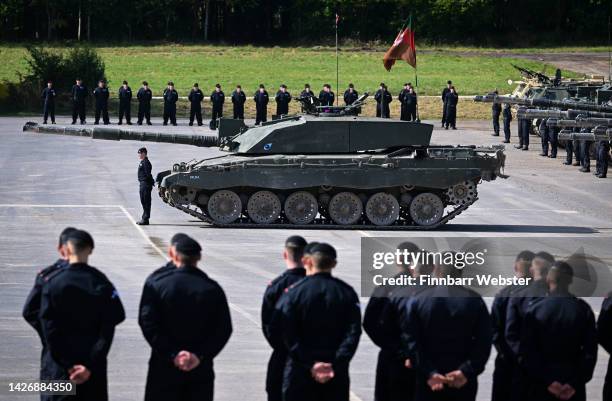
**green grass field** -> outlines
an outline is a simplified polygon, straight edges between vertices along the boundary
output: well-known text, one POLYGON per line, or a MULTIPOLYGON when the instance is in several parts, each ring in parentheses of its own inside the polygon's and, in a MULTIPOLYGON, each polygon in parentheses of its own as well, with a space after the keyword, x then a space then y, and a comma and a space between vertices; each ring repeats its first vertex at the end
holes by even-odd
MULTIPOLYGON (((282 83, 288 85, 290 92, 298 93, 308 81, 317 93, 325 82, 335 87, 336 75, 335 50, 329 47, 301 48, 277 47, 177 45, 160 45, 119 47, 102 46, 97 48, 105 62, 107 77, 113 92, 117 90, 122 80, 127 79, 133 88, 138 87, 141 80, 147 80, 158 96, 169 79, 174 81, 180 94, 184 96, 195 81, 208 94, 216 83, 220 83, 228 93, 238 83, 250 94, 262 83, 269 89, 275 89, 282 83)), ((485 93, 497 87, 503 92, 512 90, 507 83, 508 79, 518 80, 520 76, 510 64, 516 64, 540 71, 544 70, 552 74, 554 67, 540 62, 477 54, 481 52, 495 52, 497 49, 429 47, 432 52, 417 53, 418 65, 418 93, 422 95, 437 95, 445 85, 446 80, 452 79, 460 94, 465 95, 485 93)), ((391 72, 387 72, 382 65, 383 50, 352 49, 340 51, 340 91, 334 88, 336 92, 342 92, 349 82, 353 82, 359 91, 374 91, 381 81, 387 83, 392 93, 398 92, 405 81, 415 82, 415 71, 404 62, 398 62, 391 72)), ((0 80, 17 81, 19 72, 26 72, 25 49, 18 45, 0 45, 0 80)), ((48 47, 54 51, 63 52, 66 47, 48 47)), ((563 71, 565 76, 578 76, 573 72, 563 71)), ((541 52, 556 49, 537 49, 541 52)))

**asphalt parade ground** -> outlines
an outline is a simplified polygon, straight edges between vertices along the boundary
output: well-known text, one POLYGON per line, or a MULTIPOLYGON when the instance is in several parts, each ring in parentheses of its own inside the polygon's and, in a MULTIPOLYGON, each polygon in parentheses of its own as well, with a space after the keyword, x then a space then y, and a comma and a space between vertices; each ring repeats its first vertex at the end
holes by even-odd
MULTIPOLYGON (((109 391, 111 400, 143 400, 149 350, 137 324, 137 309, 144 280, 151 271, 165 263, 165 250, 172 234, 185 231, 203 245, 202 269, 223 286, 230 302, 234 332, 227 346, 216 360, 215 399, 221 401, 246 400, 265 401, 265 372, 270 350, 261 332, 260 323, 261 296, 268 282, 283 270, 282 245, 288 235, 299 234, 310 240, 329 242, 337 248, 340 262, 334 273, 360 290, 360 239, 365 236, 390 236, 532 237, 535 243, 553 237, 567 238, 567 247, 576 246, 576 236, 586 243, 594 237, 612 238, 612 179, 602 179, 578 171, 577 167, 562 166, 566 151, 560 149, 557 160, 539 157, 540 140, 534 136, 529 152, 516 150, 516 123, 513 124, 513 143, 507 148, 506 173, 511 177, 479 185, 479 200, 468 210, 439 230, 428 232, 345 230, 231 229, 213 228, 162 203, 154 191, 151 224, 143 228, 135 224, 141 213, 136 172, 138 164, 137 150, 142 144, 138 142, 95 141, 85 138, 22 134, 21 127, 29 118, 5 117, 0 120, 0 381, 35 379, 38 375, 40 343, 36 334, 21 317, 21 309, 37 272, 57 259, 55 248, 59 232, 68 225, 89 230, 97 243, 90 264, 102 270, 115 284, 126 308, 127 318, 117 329, 109 358, 109 391)), ((351 365, 351 389, 355 400, 372 400, 377 349, 364 333, 357 353, 351 365)), ((437 122, 432 142, 439 144, 497 144, 501 139, 490 136, 490 121, 459 121, 457 131, 440 130, 437 122)), ((154 176, 158 171, 169 169, 173 163, 219 155, 219 150, 178 145, 147 143, 154 176)), ((595 374, 588 386, 588 400, 600 400, 608 354, 600 348, 595 374)), ((179 121, 179 127, 163 127, 157 118, 152 128, 133 125, 132 129, 161 130, 165 132, 210 134, 208 128, 188 127, 186 121, 179 121)), ((490 400, 493 354, 480 380, 478 400, 490 400)), ((0 393, 0 401, 38 399, 35 395, 17 396, 0 393)), ((587 300, 598 313, 602 298, 591 298, 587 300)), ((58 124, 69 124, 69 118, 59 117, 58 124)), ((368 299, 362 298, 362 311, 368 299)))

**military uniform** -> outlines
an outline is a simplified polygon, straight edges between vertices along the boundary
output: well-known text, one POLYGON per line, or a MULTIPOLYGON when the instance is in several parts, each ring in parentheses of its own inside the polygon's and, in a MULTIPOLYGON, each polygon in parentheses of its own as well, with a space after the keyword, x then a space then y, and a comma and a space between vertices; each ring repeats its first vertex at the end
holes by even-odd
POLYGON ((596 154, 597 152, 596 167, 596 175, 600 178, 606 178, 607 174, 608 166, 608 162, 610 150, 610 142, 606 140, 600 140, 597 145, 596 154))
POLYGON ((150 88, 140 88, 137 94, 137 98, 139 103, 138 112, 138 125, 142 124, 144 118, 146 118, 147 124, 151 126, 150 115, 151 117, 150 111, 151 106, 152 92, 150 88))
POLYGON ((504 142, 506 143, 510 143, 511 131, 512 111, 510 106, 508 105, 504 105, 502 112, 503 116, 504 134, 505 137, 504 142))
POLYGON ((233 119, 244 119, 244 105, 246 101, 246 94, 242 91, 238 92, 233 90, 231 98, 233 106, 233 119))
MULTIPOLYGON (((581 156, 580 149, 580 141, 576 140, 569 140, 565 142, 566 156, 566 160, 564 163, 565 165, 580 165, 581 156), (575 156, 576 163, 574 164, 572 162, 572 156, 575 156)), ((573 128, 573 132, 581 132, 581 128, 577 127, 573 128)))
POLYGON ((49 115, 53 124, 55 123, 55 98, 57 95, 55 89, 48 87, 42 90, 41 98, 43 101, 43 123, 46 125, 49 115))
POLYGON ((548 156, 549 136, 549 132, 552 128, 547 127, 547 123, 548 119, 546 118, 541 120, 539 127, 540 138, 541 138, 542 151, 539 156, 548 156))
POLYGON ((83 85, 77 85, 75 84, 72 88, 71 92, 72 108, 72 124, 75 124, 78 116, 82 125, 86 120, 86 106, 85 102, 88 95, 87 88, 83 85))
MULTIPOLYGON (((612 354, 612 293, 611 291, 603 301, 597 323, 598 339, 600 345, 610 354, 612 354)), ((612 400, 612 356, 608 360, 608 366, 603 389, 603 396, 602 400, 612 400)))
POLYGON ((213 91, 211 95, 212 111, 212 115, 211 119, 213 123, 213 129, 216 129, 218 125, 218 119, 223 117, 223 107, 225 99, 224 91, 213 91))
POLYGON ((522 118, 524 119, 519 119, 519 124, 521 125, 520 130, 521 137, 521 141, 523 148, 523 150, 527 150, 529 145, 530 136, 531 130, 532 120, 530 119, 522 118))
POLYGON ((257 125, 263 122, 267 122, 267 107, 269 100, 269 96, 266 90, 262 91, 264 92, 257 91, 254 96, 254 100, 256 105, 256 120, 255 124, 257 125))
POLYGON ((502 111, 502 107, 501 104, 497 103, 493 103, 492 106, 492 120, 494 133, 493 136, 499 136, 500 132, 500 126, 499 121, 500 115, 502 111))
MULTIPOLYGON (((578 142, 580 142, 581 162, 581 167, 580 172, 590 172, 590 149, 593 141, 582 140, 578 142)), ((584 130, 584 132, 591 132, 590 128, 584 130)))
POLYGON ((450 92, 450 88, 446 87, 442 90, 441 99, 443 104, 442 117, 441 123, 443 128, 445 126, 446 122, 446 115, 447 109, 446 105, 447 99, 446 95, 450 92))
POLYGON ((454 130, 456 127, 456 120, 458 97, 457 93, 448 92, 446 96, 445 107, 446 111, 445 112, 445 126, 447 129, 450 125, 454 130))
POLYGON ((231 336, 232 328, 228 303, 222 288, 197 267, 184 266, 157 275, 145 283, 140 304, 139 324, 146 339, 152 348, 145 392, 145 401, 192 400, 212 401, 214 381, 213 359, 219 354, 231 336), (179 352, 184 350, 191 352, 199 358, 200 364, 194 369, 188 372, 181 371, 172 363, 179 352))
POLYGON ((333 106, 335 99, 335 94, 331 90, 328 92, 322 90, 319 95, 319 100, 321 104, 321 106, 333 106))
POLYGON ((122 85, 119 91, 119 125, 121 125, 124 117, 125 117, 127 125, 131 125, 131 109, 132 91, 130 87, 124 88, 122 85))
POLYGON ((170 89, 166 88, 163 93, 164 104, 163 119, 163 124, 167 125, 169 119, 171 124, 177 126, 176 119, 176 104, 178 100, 178 92, 174 89, 170 89))
POLYGON ((347 89, 344 93, 343 97, 345 104, 346 105, 350 105, 354 103, 359 97, 358 92, 355 90, 351 91, 347 89))
POLYGON ((405 121, 416 121, 417 97, 416 93, 408 91, 404 96, 402 106, 405 110, 405 121))
POLYGON ((275 99, 277 105, 276 112, 276 116, 280 117, 289 113, 289 104, 291 101, 291 95, 288 91, 283 92, 279 90, 276 94, 275 99))
POLYGON ((194 117, 197 121, 198 126, 203 126, 202 120, 202 116, 201 103, 204 98, 203 92, 198 88, 191 90, 188 96, 188 100, 190 101, 190 109, 189 126, 193 125, 194 117))
POLYGON ((281 297, 288 289, 292 285, 305 277, 306 272, 303 267, 296 267, 288 270, 273 280, 268 286, 264 294, 261 312, 262 328, 265 337, 273 350, 268 363, 266 379, 266 389, 269 401, 282 401, 282 394, 283 374, 288 354, 281 338, 273 338, 272 333, 271 326, 276 305, 278 301, 281 297))
POLYGON ((150 218, 151 202, 151 192, 153 188, 154 182, 152 175, 152 166, 148 158, 146 157, 139 162, 138 172, 139 190, 141 203, 143 208, 142 221, 144 222, 148 222, 150 218))
POLYGON ((376 110, 376 117, 385 118, 390 118, 390 109, 389 105, 393 99, 391 95, 387 90, 379 89, 375 95, 375 99, 377 103, 376 110))
POLYGON ((306 277, 295 284, 278 302, 271 331, 272 338, 282 338, 289 353, 289 357, 284 371, 283 394, 283 401, 349 401, 349 364, 357 348, 361 332, 361 321, 359 299, 356 293, 349 285, 326 272, 321 272, 306 277), (315 362, 331 362, 335 375, 328 383, 320 384, 313 379, 310 371, 315 362))
POLYGON ((104 401, 108 400, 107 385, 107 356, 113 339, 115 326, 125 320, 125 313, 116 289, 103 273, 84 263, 73 263, 45 277, 42 294, 40 316, 47 347, 51 357, 49 363, 49 380, 68 380, 68 370, 76 365, 83 365, 92 373, 88 381, 76 386, 76 396, 50 396, 49 400, 57 401, 61 400, 104 401))
POLYGON ((93 93, 95 100, 95 119, 94 124, 99 124, 100 117, 102 116, 103 122, 106 126, 110 123, 108 111, 108 101, 110 93, 107 87, 97 87, 93 93))

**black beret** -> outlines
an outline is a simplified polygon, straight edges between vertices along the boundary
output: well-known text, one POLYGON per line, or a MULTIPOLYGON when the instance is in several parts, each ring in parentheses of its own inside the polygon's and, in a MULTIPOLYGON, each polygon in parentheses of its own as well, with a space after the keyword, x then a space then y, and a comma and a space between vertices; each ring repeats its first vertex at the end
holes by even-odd
POLYGON ((94 248, 94 241, 92 236, 88 232, 81 230, 76 229, 67 235, 67 242, 71 242, 80 247, 88 247, 92 249, 94 248))
POLYGON ((148 153, 146 148, 144 147, 143 147, 138 150, 139 155, 140 153, 144 153, 146 154, 148 153))
POLYGON ((330 245, 326 243, 319 243, 309 250, 311 254, 320 253, 334 260, 336 259, 337 255, 336 250, 330 245))
POLYGON ((59 244, 61 245, 65 245, 67 242, 69 236, 72 232, 76 231, 76 228, 72 227, 67 227, 60 233, 59 240, 59 244))
POLYGON ((261 84, 260 83, 259 88, 265 88, 263 84, 261 84))
POLYGON ((306 88, 310 88, 310 86, 307 82, 304 86, 306 88))
POLYGON ((194 86, 195 87, 199 87, 199 84, 198 83, 194 83, 193 87, 194 86))
POLYGON ((124 85, 127 85, 128 83, 125 79, 123 82, 124 85))
POLYGON ((295 235, 297 236, 291 236, 286 239, 285 243, 285 247, 288 248, 304 248, 307 244, 307 242, 303 237, 295 235))
POLYGON ((185 238, 188 237, 186 234, 182 233, 178 233, 174 235, 173 235, 170 241, 171 246, 175 246, 180 240, 185 238))
POLYGON ((354 84, 353 83, 349 83, 349 88, 354 88, 354 84))
POLYGON ((317 244, 318 246, 318 242, 309 242, 304 248, 304 254, 308 254, 308 255, 313 253, 312 250, 317 244))
POLYGON ((171 85, 174 86, 174 83, 171 81, 170 80, 167 84, 167 85, 171 85))
POLYGON ((148 86, 148 82, 147 81, 143 81, 142 84, 148 86))
POLYGON ((241 88, 241 85, 236 85, 236 88, 241 88))
POLYGON ((452 81, 448 80, 447 83, 447 84, 451 85, 449 84, 452 84, 452 81))
POLYGON ((217 88, 221 88, 221 86, 218 82, 215 86, 217 88))
POLYGON ((202 249, 198 242, 188 236, 179 239, 175 246, 177 252, 183 255, 188 256, 199 256, 202 249))

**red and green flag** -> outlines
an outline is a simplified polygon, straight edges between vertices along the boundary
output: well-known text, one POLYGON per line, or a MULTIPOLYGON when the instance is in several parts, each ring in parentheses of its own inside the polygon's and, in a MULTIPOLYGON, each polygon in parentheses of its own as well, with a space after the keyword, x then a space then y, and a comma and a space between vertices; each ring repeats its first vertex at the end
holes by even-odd
POLYGON ((401 29, 393 44, 385 54, 383 58, 383 63, 385 68, 390 71, 396 60, 404 60, 414 68, 416 69, 416 52, 414 35, 414 31, 412 27, 412 16, 410 16, 407 25, 401 29))

